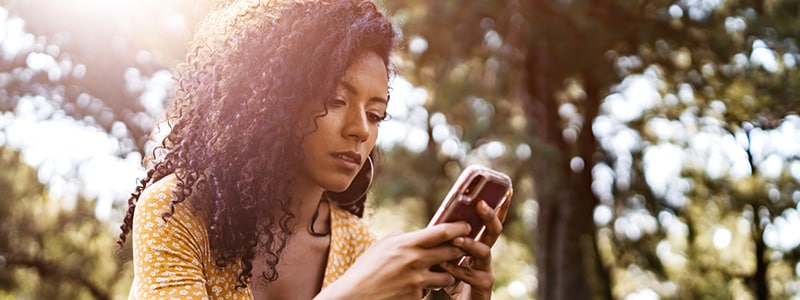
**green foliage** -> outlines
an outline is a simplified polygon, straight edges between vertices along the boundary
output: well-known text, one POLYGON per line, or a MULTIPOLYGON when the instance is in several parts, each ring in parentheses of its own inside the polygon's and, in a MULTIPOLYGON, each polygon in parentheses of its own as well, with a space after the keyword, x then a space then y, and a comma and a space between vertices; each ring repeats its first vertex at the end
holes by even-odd
POLYGON ((36 171, 23 163, 18 152, 3 146, 0 151, 0 193, 3 197, 0 201, 0 268, 0 298, 10 297, 40 299, 109 299, 126 293, 132 277, 130 265, 119 260, 114 242, 115 238, 106 224, 94 217, 94 201, 79 198, 73 207, 65 207, 63 201, 51 199, 47 191, 37 179, 36 171))
MULTIPOLYGON (((510 149, 524 143, 532 148, 532 157, 523 159, 507 152, 502 158, 490 160, 491 165, 509 171, 522 182, 532 181, 532 189, 514 200, 533 198, 539 203, 535 221, 512 218, 506 227, 535 226, 537 242, 530 247, 537 256, 539 296, 550 299, 590 296, 572 293, 594 285, 594 297, 619 298, 647 289, 667 298, 725 298, 744 294, 759 298, 784 294, 797 275, 779 278, 769 268, 775 256, 798 251, 767 249, 763 237, 765 226, 796 206, 797 177, 788 176, 788 166, 799 158, 785 156, 783 175, 771 179, 756 173, 739 179, 726 169, 722 175, 710 174, 702 157, 710 154, 697 149, 693 140, 705 136, 734 141, 725 151, 748 153, 742 144, 745 126, 754 126, 765 132, 779 125, 785 116, 800 111, 798 96, 798 1, 536 1, 470 2, 409 0, 385 2, 404 32, 402 74, 430 91, 425 107, 431 115, 442 112, 459 133, 458 138, 469 146, 467 156, 453 159, 466 165, 486 140, 500 140, 510 149), (680 177, 683 204, 652 190, 644 160, 645 153, 664 145, 675 145, 686 157, 680 177), (646 97, 642 95, 621 95, 621 88, 643 74, 652 80, 657 99, 640 114, 624 120, 616 120, 606 97, 646 97), (609 143, 598 144, 594 135, 596 117, 614 121, 613 134, 630 129, 635 142, 622 154, 609 143), (612 169, 611 190, 597 199, 580 191, 593 190, 593 173, 597 166, 612 169), (597 256, 592 258, 592 247, 583 247, 579 237, 569 235, 570 227, 597 238, 597 256), (594 228, 591 214, 581 213, 596 208, 610 208, 611 217, 594 228), (720 230, 732 232, 732 241, 726 248, 718 249, 710 242, 720 230), (653 128, 665 120, 680 132, 666 138, 653 128), (563 249, 581 248, 585 262, 573 255, 564 257, 563 249), (474 104, 478 98, 493 109, 484 115, 474 104), (572 167, 576 157, 581 159, 582 171, 572 167), (566 281, 546 281, 554 278, 574 278, 566 281)), ((424 155, 443 165, 440 145, 430 145, 424 155)), ((774 265, 796 265, 796 259, 786 256, 774 265)), ((753 171, 768 153, 748 162, 753 171)), ((518 205, 512 215, 531 217, 518 205)), ((627 105, 636 105, 638 99, 628 99, 627 105)))

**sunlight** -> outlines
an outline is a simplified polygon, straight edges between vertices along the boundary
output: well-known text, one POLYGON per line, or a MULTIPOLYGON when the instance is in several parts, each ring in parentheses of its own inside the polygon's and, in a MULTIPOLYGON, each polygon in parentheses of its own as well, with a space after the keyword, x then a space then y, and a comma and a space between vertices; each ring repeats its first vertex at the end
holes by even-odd
POLYGON ((389 120, 381 124, 381 128, 378 137, 378 145, 385 151, 389 151, 394 148, 398 144, 414 152, 418 153, 424 150, 427 145, 428 139, 427 129, 428 123, 428 111, 422 106, 427 99, 427 92, 421 88, 415 87, 409 82, 401 76, 396 76, 391 81, 390 100, 387 109, 389 120))
POLYGON ((783 214, 777 217, 772 224, 767 225, 764 234, 764 242, 770 247, 782 251, 790 251, 799 245, 800 245, 800 231, 796 230, 800 227, 800 214, 796 209, 790 208, 783 212, 783 214))
POLYGON ((639 291, 632 294, 626 296, 624 300, 651 300, 660 299, 660 297, 657 293, 650 289, 644 289, 639 291))
POLYGON ((732 234, 730 230, 721 227, 713 228, 712 237, 712 242, 714 246, 718 249, 722 249, 727 247, 730 245, 732 238, 732 234))
POLYGON ((761 66, 767 71, 771 73, 778 71, 778 65, 776 53, 772 50, 768 48, 764 42, 760 40, 755 40, 752 47, 753 49, 750 57, 750 61, 755 67, 761 66))
POLYGON ((530 293, 524 283, 519 280, 515 280, 508 285, 508 291, 509 295, 515 298, 520 298, 524 297, 530 293))
POLYGON ((62 206, 69 209, 74 206, 78 197, 82 196, 97 199, 96 217, 104 220, 110 217, 112 205, 115 199, 125 199, 135 179, 144 173, 139 167, 141 158, 137 153, 133 152, 124 158, 118 158, 119 144, 117 140, 94 126, 85 124, 65 116, 41 119, 54 109, 41 97, 22 97, 14 113, 6 113, 0 126, 5 133, 5 144, 22 151, 25 163, 38 169, 39 180, 48 186, 51 197, 60 200, 62 206))
MULTIPOLYGON (((680 178, 680 173, 684 167, 684 154, 682 148, 675 145, 666 143, 652 146, 645 149, 643 158, 645 179, 655 195, 661 197, 667 197, 671 189, 677 189, 676 179, 680 178)), ((672 205, 680 205, 682 201, 672 201, 672 205)))

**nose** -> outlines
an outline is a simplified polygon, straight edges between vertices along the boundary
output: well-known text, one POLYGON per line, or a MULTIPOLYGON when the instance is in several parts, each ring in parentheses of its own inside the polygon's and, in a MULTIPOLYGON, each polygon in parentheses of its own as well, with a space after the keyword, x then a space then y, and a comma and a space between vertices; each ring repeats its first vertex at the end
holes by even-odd
POLYGON ((367 141, 370 133, 369 128, 369 121, 366 112, 361 109, 352 109, 347 115, 345 127, 343 133, 346 138, 352 139, 359 142, 363 142, 367 141))

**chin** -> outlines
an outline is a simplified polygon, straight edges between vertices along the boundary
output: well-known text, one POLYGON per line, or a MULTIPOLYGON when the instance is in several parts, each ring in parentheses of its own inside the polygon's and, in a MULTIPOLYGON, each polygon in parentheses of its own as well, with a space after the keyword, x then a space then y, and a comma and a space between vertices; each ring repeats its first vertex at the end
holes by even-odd
POLYGON ((352 182, 352 180, 345 182, 338 181, 340 182, 328 182, 330 183, 324 185, 325 189, 332 192, 340 193, 346 191, 350 186, 352 182))
POLYGON ((323 176, 316 177, 316 183, 325 190, 332 192, 339 193, 346 191, 350 186, 353 182, 356 176, 354 173, 353 175, 347 174, 339 173, 337 174, 319 174, 323 176))
POLYGON ((347 190, 347 187, 339 188, 341 187, 337 187, 335 188, 331 188, 325 189, 331 192, 340 193, 341 193, 347 190))

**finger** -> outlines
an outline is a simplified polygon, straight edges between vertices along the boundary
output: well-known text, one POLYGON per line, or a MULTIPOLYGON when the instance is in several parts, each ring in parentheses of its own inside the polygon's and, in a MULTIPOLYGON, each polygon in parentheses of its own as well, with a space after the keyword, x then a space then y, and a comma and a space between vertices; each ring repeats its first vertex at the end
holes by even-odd
POLYGON ((370 245, 369 248, 374 248, 379 246, 377 245, 386 244, 396 244, 398 239, 402 239, 402 235, 403 233, 399 231, 394 231, 382 237, 375 242, 370 245))
POLYGON ((409 233, 409 238, 413 240, 416 245, 425 248, 430 248, 451 240, 457 237, 467 235, 470 231, 470 226, 465 222, 459 222, 455 223, 445 223, 439 224, 420 230, 409 233))
MULTIPOLYGON (((453 240, 452 244, 462 250, 468 255, 472 257, 473 261, 477 263, 480 261, 485 261, 491 263, 492 257, 492 248, 485 244, 468 238, 458 237, 453 240)), ((486 269, 489 265, 481 263, 480 269, 486 269)), ((475 268, 475 265, 472 266, 475 268)))
POLYGON ((423 287, 427 289, 438 289, 450 286, 455 284, 456 278, 452 274, 445 272, 439 272, 425 271, 423 279, 423 287))
POLYGON ((480 201, 478 204, 477 211, 486 226, 485 233, 481 240, 481 241, 490 246, 492 246, 495 242, 502 232, 503 227, 501 222, 494 210, 484 201, 480 201))
POLYGON ((452 243, 464 251, 469 255, 460 266, 464 267, 468 267, 479 270, 490 270, 492 263, 492 248, 485 244, 471 239, 457 238, 452 243))
POLYGON ((431 266, 439 264, 447 261, 459 259, 468 254, 463 250, 456 246, 445 244, 436 247, 424 249, 420 255, 421 259, 420 260, 424 265, 425 268, 430 268, 431 266))
POLYGON ((460 280, 470 285, 474 288, 483 289, 490 289, 494 283, 494 276, 490 270, 477 270, 472 268, 459 266, 452 263, 446 263, 441 266, 457 280, 460 280))

